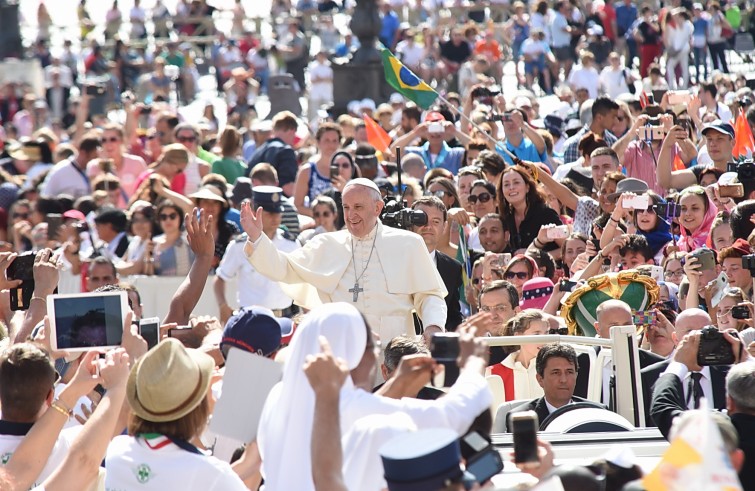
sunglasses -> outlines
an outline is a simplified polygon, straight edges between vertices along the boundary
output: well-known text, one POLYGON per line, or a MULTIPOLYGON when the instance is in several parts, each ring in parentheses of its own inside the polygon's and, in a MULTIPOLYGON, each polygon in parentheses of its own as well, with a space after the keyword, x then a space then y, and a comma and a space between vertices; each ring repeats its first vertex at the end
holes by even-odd
POLYGON ((121 140, 117 137, 113 137, 109 138, 103 138, 102 141, 104 143, 113 143, 118 142, 121 140))
POLYGON ((119 189, 120 189, 120 187, 119 183, 113 182, 105 182, 96 186, 96 190, 115 191, 119 189))
POLYGON ((517 278, 521 280, 526 280, 529 274, 530 273, 524 272, 506 272, 504 276, 506 280, 507 279, 512 279, 516 277, 517 278))
POLYGON ((174 220, 178 218, 178 214, 176 213, 171 213, 169 214, 160 214, 159 217, 160 221, 170 220, 174 220))
POLYGON ((176 138, 178 142, 185 143, 191 143, 196 142, 197 138, 194 136, 179 136, 176 138))
POLYGON ((321 212, 314 212, 313 214, 315 218, 325 217, 329 217, 331 216, 331 212, 328 211, 320 213, 321 212))
POLYGON ((14 215, 13 213, 13 218, 27 219, 29 217, 29 213, 15 213, 14 215))
POLYGON ((568 335, 568 328, 566 327, 560 327, 562 328, 553 329, 549 329, 548 334, 555 335, 553 334, 564 335, 568 335))
POLYGON ((485 203, 489 202, 492 198, 492 194, 485 192, 487 193, 482 193, 478 195, 470 195, 468 198, 468 202, 473 205, 477 203, 479 199, 480 204, 481 203, 485 203))
POLYGON ((348 161, 342 161, 340 162, 336 162, 336 164, 340 166, 342 168, 347 169, 351 168, 351 163, 348 161))
POLYGON ((442 199, 443 198, 452 194, 447 191, 443 190, 438 190, 436 191, 431 191, 430 194, 431 195, 442 199))

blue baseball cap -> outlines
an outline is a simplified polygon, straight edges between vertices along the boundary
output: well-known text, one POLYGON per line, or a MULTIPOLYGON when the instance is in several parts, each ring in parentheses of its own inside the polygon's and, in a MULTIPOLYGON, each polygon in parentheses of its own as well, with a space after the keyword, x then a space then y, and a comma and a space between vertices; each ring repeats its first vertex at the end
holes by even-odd
POLYGON ((244 307, 231 316, 225 326, 220 344, 221 351, 226 357, 229 348, 234 347, 266 357, 275 353, 280 348, 283 332, 291 331, 290 319, 280 319, 274 316, 272 311, 263 307, 244 307))
POLYGON ((708 130, 713 130, 728 136, 733 139, 735 138, 735 132, 733 126, 729 123, 725 123, 720 120, 716 120, 712 122, 705 125, 701 133, 704 135, 708 130))

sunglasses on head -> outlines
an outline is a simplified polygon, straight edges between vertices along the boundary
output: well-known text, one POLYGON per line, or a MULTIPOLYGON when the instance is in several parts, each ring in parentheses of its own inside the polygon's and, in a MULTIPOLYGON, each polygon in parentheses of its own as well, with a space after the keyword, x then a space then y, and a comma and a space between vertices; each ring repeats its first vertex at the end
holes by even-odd
POLYGON ((521 280, 526 280, 529 274, 526 272, 506 272, 504 275, 505 279, 512 279, 516 277, 517 278, 521 280))
POLYGON ((486 192, 478 195, 470 195, 468 198, 468 202, 473 205, 477 203, 478 199, 480 203, 485 203, 489 202, 492 198, 492 194, 486 192))
POLYGON ((174 220, 178 218, 178 214, 176 213, 171 213, 167 214, 160 214, 158 218, 162 221, 169 220, 174 220))

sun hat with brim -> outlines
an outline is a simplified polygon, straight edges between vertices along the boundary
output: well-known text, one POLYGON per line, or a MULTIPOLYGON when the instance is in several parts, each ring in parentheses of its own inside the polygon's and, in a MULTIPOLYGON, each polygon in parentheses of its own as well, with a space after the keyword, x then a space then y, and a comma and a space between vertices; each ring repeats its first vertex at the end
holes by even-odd
POLYGON ((612 201, 618 199, 619 196, 624 193, 629 192, 639 195, 647 192, 649 188, 646 182, 640 180, 635 178, 626 178, 617 183, 616 190, 615 192, 608 195, 607 199, 612 201))
POLYGON ((29 161, 38 162, 41 158, 41 152, 39 147, 33 145, 24 144, 20 145, 15 145, 8 150, 10 157, 16 160, 29 161))
POLYGON ((165 422, 177 420, 192 412, 207 395, 215 363, 212 357, 199 351, 185 348, 181 342, 173 338, 166 338, 136 362, 132 368, 127 383, 127 397, 133 413, 147 422, 165 422))
POLYGON ((204 186, 196 192, 188 196, 189 198, 197 200, 212 200, 217 201, 223 203, 227 203, 226 199, 222 196, 220 190, 219 190, 213 186, 204 186))

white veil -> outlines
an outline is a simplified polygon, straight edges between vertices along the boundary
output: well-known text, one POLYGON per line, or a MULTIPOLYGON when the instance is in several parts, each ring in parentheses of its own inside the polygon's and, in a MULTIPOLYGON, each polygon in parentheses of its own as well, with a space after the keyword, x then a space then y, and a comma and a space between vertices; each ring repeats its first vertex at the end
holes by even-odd
MULTIPOLYGON (((349 369, 354 369, 359 363, 364 353, 367 341, 367 328, 359 311, 352 305, 342 302, 325 304, 311 311, 294 335, 282 380, 269 394, 262 413, 258 433, 258 443, 263 463, 263 473, 266 491, 306 491, 314 489, 311 470, 311 438, 315 398, 314 393, 303 371, 303 367, 307 355, 320 353, 319 335, 328 338, 334 356, 342 358, 347 362, 349 369)), ((350 392, 355 389, 349 376, 341 392, 350 392)))

